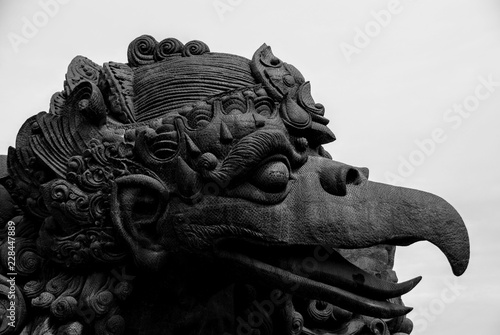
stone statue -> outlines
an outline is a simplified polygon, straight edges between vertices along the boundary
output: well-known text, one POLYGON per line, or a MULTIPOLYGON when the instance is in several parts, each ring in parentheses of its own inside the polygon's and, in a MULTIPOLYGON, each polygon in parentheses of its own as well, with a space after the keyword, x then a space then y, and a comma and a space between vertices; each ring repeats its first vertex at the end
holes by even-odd
POLYGON ((327 125, 323 106, 312 99, 310 84, 295 67, 277 58, 265 43, 256 51, 251 60, 235 55, 211 52, 205 43, 196 40, 183 44, 172 37, 158 42, 150 36, 140 36, 128 46, 128 64, 110 62, 100 66, 81 56, 74 58, 68 68, 63 91, 53 94, 48 113, 42 112, 29 118, 19 130, 15 146, 0 161, 0 210, 1 334, 212 334, 219 335, 344 334, 410 334, 413 324, 404 316, 412 309, 403 305, 401 297, 419 283, 420 277, 399 283, 393 268, 395 246, 426 240, 438 246, 447 257, 455 275, 461 275, 468 265, 469 247, 467 231, 458 213, 445 201, 429 193, 368 181, 368 170, 336 162, 321 146, 336 139, 327 125))

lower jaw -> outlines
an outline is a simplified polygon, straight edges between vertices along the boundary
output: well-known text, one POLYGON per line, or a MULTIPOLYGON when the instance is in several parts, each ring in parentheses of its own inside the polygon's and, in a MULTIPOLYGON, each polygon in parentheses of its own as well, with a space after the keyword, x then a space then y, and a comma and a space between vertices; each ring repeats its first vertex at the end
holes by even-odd
MULTIPOLYGON (((352 313, 326 303, 310 299, 309 303, 305 303, 297 304, 297 310, 304 318, 303 335, 362 335, 375 334, 379 335, 402 334, 410 334, 413 328, 413 322, 404 315, 389 319, 376 318, 352 313)), ((336 249, 342 256, 351 263, 383 280, 395 283, 399 281, 395 271, 393 270, 396 246, 388 245, 378 245, 373 247, 358 249, 336 249)), ((393 303, 404 305, 400 296, 389 300, 393 303)))
POLYGON ((285 294, 279 298, 277 304, 273 304, 274 300, 270 297, 276 294, 276 290, 272 290, 259 286, 242 285, 237 291, 240 292, 233 297, 239 301, 239 309, 235 310, 237 325, 236 334, 284 335, 396 335, 410 334, 413 327, 412 322, 404 316, 390 319, 384 319, 354 314, 322 301, 306 299, 285 294))
MULTIPOLYGON (((262 324, 257 327, 261 335, 268 334, 341 335, 370 334, 388 335, 393 334, 410 334, 413 327, 412 322, 403 315, 384 319, 353 313, 323 301, 302 296, 284 293, 278 290, 272 290, 268 287, 259 286, 260 293, 253 293, 264 297, 267 295, 271 296, 277 292, 286 297, 284 303, 275 306, 279 312, 268 315, 261 313, 263 318, 262 324)), ((398 278, 393 270, 395 246, 380 245, 368 248, 348 250, 337 250, 342 256, 355 265, 383 280, 396 283, 398 278)), ((255 298, 252 306, 244 311, 250 317, 256 313, 262 312, 262 310, 252 311, 257 306, 255 298)), ((389 302, 399 305, 403 305, 401 297, 389 299, 389 302)))

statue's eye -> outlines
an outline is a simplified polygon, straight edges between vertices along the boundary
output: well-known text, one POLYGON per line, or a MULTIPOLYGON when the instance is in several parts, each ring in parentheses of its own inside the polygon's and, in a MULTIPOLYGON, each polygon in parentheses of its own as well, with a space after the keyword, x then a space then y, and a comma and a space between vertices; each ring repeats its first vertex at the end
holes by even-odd
POLYGON ((281 192, 285 190, 288 184, 290 177, 289 164, 285 157, 280 160, 271 159, 261 164, 260 168, 257 168, 250 179, 250 182, 262 190, 266 192, 277 193, 281 192))
POLYGON ((256 99, 255 98, 254 104, 255 102, 255 109, 257 113, 263 116, 267 117, 271 117, 274 115, 275 107, 274 101, 271 98, 267 97, 260 97, 256 99))
POLYGON ((229 115, 236 115, 243 114, 245 113, 247 108, 246 103, 245 101, 236 98, 232 98, 223 102, 223 110, 224 114, 229 115))

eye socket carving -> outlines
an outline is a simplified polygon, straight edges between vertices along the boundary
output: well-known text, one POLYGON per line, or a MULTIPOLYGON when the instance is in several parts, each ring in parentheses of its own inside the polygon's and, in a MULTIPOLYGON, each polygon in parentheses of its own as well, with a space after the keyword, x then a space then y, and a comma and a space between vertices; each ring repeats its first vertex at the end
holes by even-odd
POLYGON ((207 126, 211 121, 213 117, 213 111, 212 109, 204 108, 195 108, 189 112, 186 116, 188 125, 191 129, 195 129, 196 130, 201 129, 207 126))
POLYGON ((290 169, 288 161, 286 159, 277 159, 274 157, 265 161, 256 169, 250 179, 250 183, 267 193, 279 193, 284 191, 288 184, 290 177, 290 169))
POLYGON ((274 102, 271 98, 267 97, 260 97, 254 100, 255 107, 255 111, 259 114, 265 117, 271 118, 275 115, 276 107, 275 103, 274 102))
POLYGON ((222 103, 223 111, 224 115, 238 115, 246 113, 247 107, 246 101, 241 100, 236 98, 232 98, 227 100, 222 103))
POLYGON ((283 63, 282 62, 280 59, 275 56, 271 54, 272 55, 267 55, 267 57, 261 58, 261 62, 265 65, 269 67, 277 68, 281 67, 283 63))

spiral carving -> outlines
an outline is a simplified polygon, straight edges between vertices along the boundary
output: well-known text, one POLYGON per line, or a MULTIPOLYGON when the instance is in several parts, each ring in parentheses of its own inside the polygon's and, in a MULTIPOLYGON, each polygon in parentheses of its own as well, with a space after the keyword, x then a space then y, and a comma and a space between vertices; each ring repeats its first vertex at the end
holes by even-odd
MULTIPOLYGON (((40 266, 41 262, 41 258, 37 255, 36 251, 36 247, 32 240, 28 238, 23 237, 19 237, 16 241, 15 247, 16 249, 16 260, 15 265, 16 271, 19 275, 26 276, 32 274, 38 270, 40 266)), ((9 252, 9 243, 0 244, 0 266, 6 269, 8 268, 9 252)), ((22 234, 21 227, 16 231, 20 235, 22 234)))
MULTIPOLYGON (((88 264, 92 261, 97 261, 103 263, 114 263, 121 260, 126 256, 126 252, 119 252, 115 244, 114 237, 110 235, 107 231, 101 228, 92 228, 67 236, 63 238, 55 237, 51 240, 51 250, 54 254, 53 260, 60 263, 64 263, 68 266, 75 266, 84 264, 88 264)), ((91 215, 96 215, 96 213, 91 213, 91 215)))
POLYGON ((161 61, 165 59, 170 55, 177 53, 181 53, 184 46, 180 41, 174 38, 168 38, 161 41, 161 42, 157 44, 154 56, 155 61, 161 61))
POLYGON ((48 308, 55 299, 54 295, 48 292, 42 292, 38 297, 31 299, 31 303, 33 307, 44 308, 48 308))
POLYGON ((289 330, 289 334, 292 335, 298 335, 302 334, 302 330, 303 328, 304 322, 303 318, 301 314, 295 311, 294 311, 292 315, 291 329, 289 330))
POLYGON ((201 55, 205 53, 210 52, 208 45, 201 41, 195 40, 194 40, 187 43, 182 51, 182 55, 184 56, 201 55))
POLYGON ((80 83, 75 87, 74 87, 72 92, 68 99, 68 108, 77 110, 89 120, 93 125, 100 126, 105 123, 108 111, 104 101, 104 98, 99 88, 96 84, 85 81, 80 83))
POLYGON ((148 35, 142 35, 131 42, 128 48, 127 56, 129 65, 135 67, 137 66, 150 64, 154 62, 154 54, 158 43, 152 36, 148 35))
POLYGON ((217 158, 213 153, 207 152, 202 155, 199 160, 197 164, 198 167, 203 170, 210 171, 214 170, 214 169, 218 166, 219 162, 217 158))
POLYGON ((107 210, 109 209, 109 204, 108 206, 107 199, 103 196, 104 195, 99 193, 97 194, 92 196, 90 199, 89 207, 90 211, 90 215, 94 224, 97 225, 101 224, 105 219, 107 210))
POLYGON ((68 94, 79 84, 84 81, 88 81, 93 83, 97 85, 99 81, 102 71, 101 67, 85 57, 81 56, 76 56, 70 64, 68 68, 68 72, 66 76, 67 79, 65 84, 68 94))
POLYGON ((124 300, 131 294, 133 289, 133 285, 130 282, 126 281, 121 281, 115 286, 114 293, 118 299, 123 300, 124 300))
POLYGON ((70 317, 74 315, 76 311, 77 307, 77 302, 75 298, 71 296, 61 296, 52 302, 50 309, 51 313, 57 318, 62 320, 70 317))
POLYGON ((168 56, 175 54, 182 54, 183 57, 195 55, 201 55, 210 51, 208 45, 201 41, 195 40, 191 41, 184 45, 178 40, 174 38, 167 38, 158 43, 151 35, 142 35, 131 42, 128 48, 127 57, 128 55, 128 65, 134 67, 151 64, 156 62, 165 60, 168 56))
POLYGON ((68 186, 65 184, 61 184, 63 183, 59 184, 54 185, 54 186, 51 191, 51 196, 53 200, 65 200, 69 198, 70 191, 68 186))
POLYGON ((46 291, 49 293, 53 294, 54 296, 58 296, 67 288, 69 279, 70 279, 70 276, 64 273, 60 273, 55 277, 50 280, 46 285, 46 291))
POLYGON ((109 332, 111 334, 116 335, 120 335, 124 333, 125 329, 125 321, 123 317, 119 315, 114 315, 110 317, 106 323, 106 328, 109 332))
POLYGON ((33 280, 26 283, 23 288, 25 296, 28 298, 34 298, 40 294, 41 293, 42 293, 45 287, 45 283, 42 281, 37 281, 33 280))
POLYGON ((333 305, 332 305, 328 303, 316 300, 311 300, 308 307, 307 312, 310 317, 314 320, 319 322, 323 322, 327 321, 330 317, 333 311, 333 305))
POLYGON ((102 315, 108 312, 112 304, 114 299, 113 295, 110 291, 106 290, 99 293, 95 296, 90 299, 90 304, 93 309, 98 315, 102 315))
POLYGON ((18 262, 16 263, 16 267, 19 274, 26 275, 31 274, 35 272, 39 269, 41 264, 41 260, 40 256, 33 251, 24 249, 18 253, 18 262))
POLYGON ((59 328, 57 332, 58 335, 81 335, 83 332, 83 325, 79 322, 75 321, 67 324, 60 327, 59 328))
POLYGON ((60 295, 65 296, 70 296, 77 297, 80 293, 84 284, 84 277, 76 275, 74 275, 67 281, 69 281, 68 285, 64 292, 60 295))

